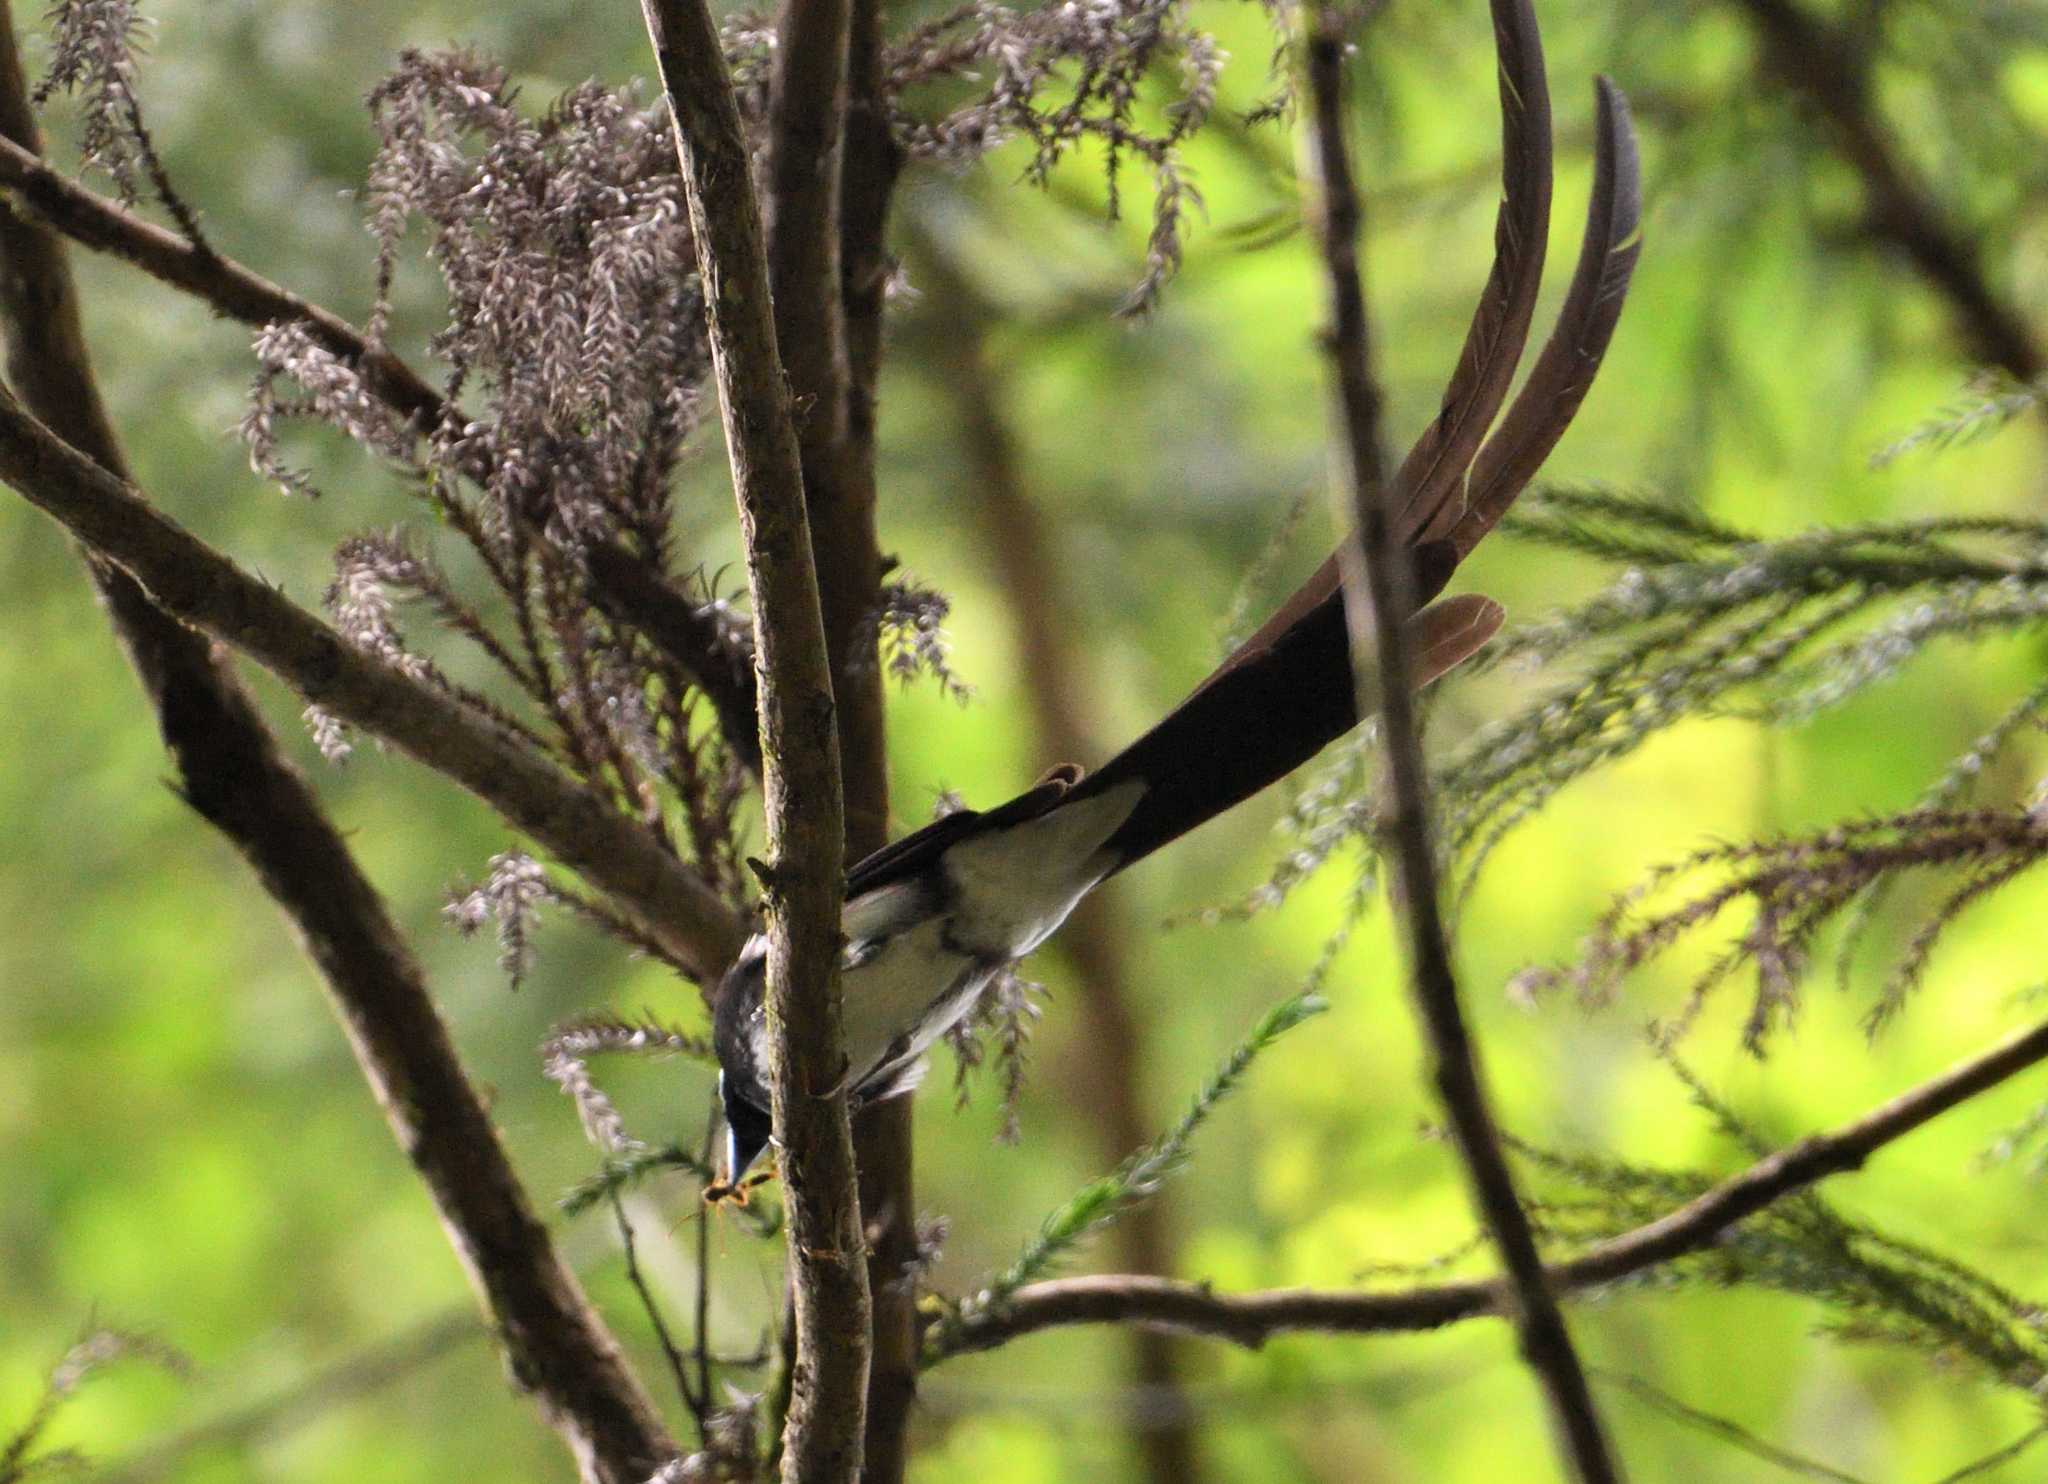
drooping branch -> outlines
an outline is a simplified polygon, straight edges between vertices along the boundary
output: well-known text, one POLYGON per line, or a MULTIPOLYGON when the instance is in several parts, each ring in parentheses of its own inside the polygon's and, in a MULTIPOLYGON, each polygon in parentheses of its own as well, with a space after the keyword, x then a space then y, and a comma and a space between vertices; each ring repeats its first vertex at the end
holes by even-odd
POLYGON ((92 550, 131 572, 167 612, 243 651, 320 707, 381 737, 461 784, 609 894, 636 925, 708 984, 730 963, 745 935, 742 925, 711 888, 642 830, 560 773, 530 748, 449 699, 349 645, 332 629, 153 509, 138 492, 64 443, 10 397, 0 401, 0 478, 67 527, 92 550))
MULTIPOLYGON (((1500 1279, 1438 1284, 1400 1292, 1368 1293, 1301 1289, 1230 1295, 1202 1286, 1134 1274, 1053 1280, 1019 1289, 1000 1310, 972 1316, 953 1337, 952 1353, 993 1348, 1021 1335, 1055 1326, 1085 1323, 1140 1323, 1171 1327, 1255 1347, 1278 1334, 1298 1331, 1367 1334, 1435 1329, 1467 1319, 1507 1313, 1514 1298, 1508 1283, 1500 1279)), ((2048 1022, 2043 1022, 1882 1104, 1856 1120, 1775 1153, 1667 1214, 1544 1270, 1554 1291, 1579 1292, 1618 1282, 1716 1244, 1734 1227, 1792 1193, 1832 1176, 1859 1170, 1883 1147, 2048 1058, 2048 1022)))
POLYGON ((1327 0, 1309 9, 1305 42, 1311 155, 1318 188, 1318 229, 1331 295, 1330 351, 1338 404, 1345 501, 1356 532, 1341 551, 1361 709, 1377 698, 1391 782, 1393 845, 1413 990, 1431 1051, 1434 1080, 1463 1157, 1479 1208, 1507 1269, 1522 1352, 1545 1390, 1577 1475, 1588 1484, 1606 1484, 1620 1477, 1581 1363, 1547 1279, 1493 1121, 1461 1006, 1440 904, 1428 814, 1427 776, 1416 727, 1402 632, 1415 602, 1393 533, 1394 517, 1380 442, 1380 394, 1371 374, 1367 323, 1358 255, 1361 209, 1350 171, 1343 104, 1343 12, 1327 0))
POLYGON ((777 343, 762 232, 739 115, 713 18, 703 0, 643 0, 643 10, 671 110, 703 282, 712 354, 754 600, 767 843, 767 986, 774 1120, 789 1210, 789 1244, 797 1332, 792 1396, 783 1436, 782 1475, 793 1484, 852 1482, 861 1468, 869 1352, 869 1290, 846 1099, 838 978, 845 839, 833 690, 796 431, 777 343))

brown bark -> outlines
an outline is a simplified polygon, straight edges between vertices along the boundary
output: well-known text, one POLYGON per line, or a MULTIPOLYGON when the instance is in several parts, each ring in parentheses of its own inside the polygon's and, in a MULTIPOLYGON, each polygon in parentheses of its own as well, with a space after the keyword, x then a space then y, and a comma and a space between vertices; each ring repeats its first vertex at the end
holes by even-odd
MULTIPOLYGON (((1162 1325, 1255 1347, 1284 1332, 1369 1334, 1429 1330, 1481 1316, 1507 1314, 1513 1301, 1511 1286, 1501 1279, 1448 1283, 1389 1293, 1289 1290, 1234 1295, 1217 1293, 1207 1284, 1178 1283, 1139 1274, 1053 1280, 1020 1289, 1000 1310, 977 1315, 964 1326, 951 1353, 992 1348, 1039 1329, 1073 1323, 1134 1323, 1162 1325)), ((1772 1154, 1674 1211, 1546 1269, 1549 1284, 1559 1292, 1601 1288, 1716 1244, 1736 1225, 1796 1191, 1832 1176, 1861 1169, 1882 1147, 2048 1058, 2048 1023, 2038 1024, 1844 1125, 1772 1154)))
POLYGON ((399 411, 429 426, 439 421, 444 405, 441 396, 398 357, 371 347, 364 336, 341 317, 286 290, 244 266, 138 217, 52 168, 16 138, 0 139, 0 183, 12 204, 50 228, 85 247, 114 255, 165 283, 201 299, 223 315, 255 327, 274 322, 304 322, 323 347, 361 367, 372 391, 399 411))
POLYGON ((715 978, 745 938, 740 923, 708 886, 640 829, 522 745, 439 692, 420 685, 351 646, 326 625, 153 509, 138 492, 71 448, 10 399, 0 410, 0 471, 24 497, 58 519, 91 549, 126 569, 168 613, 244 651, 313 703, 389 741, 467 788, 607 893, 635 926, 707 981, 715 978))
POLYGON ((703 0, 644 0, 644 13, 671 109, 704 288, 713 362, 745 542, 755 617, 768 862, 764 873, 774 1113, 786 1199, 796 1322, 791 1399, 783 1439, 782 1476, 793 1484, 828 1484, 856 1479, 862 1461, 870 1318, 866 1258, 847 1109, 838 981, 845 849, 837 722, 797 434, 776 335, 766 251, 738 111, 713 18, 703 0))
MULTIPOLYGON (((884 567, 877 534, 877 395, 886 287, 891 269, 883 238, 901 160, 883 90, 883 0, 851 0, 838 221, 845 371, 839 445, 812 511, 828 637, 834 637, 834 693, 839 697, 842 774, 846 788, 849 859, 857 859, 887 843, 889 812, 883 681, 872 643, 884 567)), ((919 1355, 912 1271, 916 1261, 912 1099, 904 1098, 865 1111, 855 1125, 861 1200, 869 1243, 873 1338, 863 1479, 869 1484, 897 1484, 905 1475, 919 1355)))
MULTIPOLYGON (((570 1449, 585 1477, 611 1484, 636 1484, 676 1452, 657 1414, 527 1200, 398 931, 301 777, 287 763, 226 662, 206 639, 157 607, 134 577, 93 552, 87 562, 157 717, 185 799, 240 850, 286 915, 323 979, 364 1072, 401 1147, 419 1170, 517 1377, 570 1449)), ((0 206, 0 328, 6 338, 8 380, 24 402, 111 478, 126 479, 126 463, 97 391, 62 242, 46 228, 0 206)), ((17 148, 32 153, 39 147, 6 0, 0 0, 0 129, 17 148)))

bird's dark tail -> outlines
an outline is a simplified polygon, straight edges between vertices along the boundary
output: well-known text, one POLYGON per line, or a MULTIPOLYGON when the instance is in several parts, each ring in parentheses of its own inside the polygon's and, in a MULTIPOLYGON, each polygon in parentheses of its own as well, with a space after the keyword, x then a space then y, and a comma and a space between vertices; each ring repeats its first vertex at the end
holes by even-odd
MULTIPOLYGON (((1273 640, 1221 670, 1162 721, 1068 793, 1068 801, 1090 797, 1132 778, 1148 785, 1133 812, 1104 845, 1120 870, 1286 776, 1361 720, 1341 589, 1336 587, 1273 640)), ((1415 683, 1424 685, 1476 652, 1497 630, 1504 616, 1497 602, 1468 594, 1437 603, 1410 621, 1415 683)))
MULTIPOLYGON (((1599 367, 1618 319, 1641 243, 1639 163, 1625 98, 1605 78, 1598 82, 1593 193, 1574 278, 1549 341, 1520 393, 1496 423, 1530 326, 1547 230, 1551 169, 1547 89, 1530 0, 1492 0, 1500 57, 1504 136, 1503 187, 1494 266, 1440 412, 1389 485, 1393 540, 1410 553, 1418 599, 1427 602, 1510 507, 1568 426, 1599 367)), ((1066 796, 1084 798, 1136 777, 1149 786, 1107 845, 1119 870, 1283 777, 1358 723, 1360 712, 1336 559, 1332 557, 1175 711, 1066 796)), ((1489 599, 1465 595, 1435 603, 1409 620, 1414 684, 1426 684, 1474 653, 1499 628, 1503 611, 1489 599)))

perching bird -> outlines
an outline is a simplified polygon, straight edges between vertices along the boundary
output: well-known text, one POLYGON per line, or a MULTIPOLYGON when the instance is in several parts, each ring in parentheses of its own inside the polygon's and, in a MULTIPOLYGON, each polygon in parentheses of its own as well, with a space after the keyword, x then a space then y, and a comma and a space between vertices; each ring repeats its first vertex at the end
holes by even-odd
MULTIPOLYGON (((1286 775, 1362 719, 1334 556, 1169 716, 1091 775, 1065 764, 998 809, 952 813, 859 861, 847 875, 842 986, 848 1093, 856 1108, 914 1088, 930 1045, 967 1014, 992 977, 1049 938, 1084 895, 1107 878, 1286 775)), ((1396 539, 1409 551, 1418 606, 1407 630, 1418 687, 1481 649, 1504 619, 1498 603, 1472 594, 1434 601, 1460 562, 1503 515, 1563 433, 1588 389, 1616 324, 1640 242, 1638 161, 1624 98, 1606 79, 1599 80, 1596 174, 1582 254, 1557 326, 1516 401, 1494 429, 1530 327, 1548 230, 1551 162, 1548 93, 1530 0, 1494 0, 1504 128, 1504 195, 1496 230, 1496 262, 1438 417, 1409 454, 1390 489, 1396 539)), ((728 1131, 726 1190, 743 1175, 772 1138, 765 996, 766 938, 756 935, 726 974, 717 995, 713 1035, 728 1131)))

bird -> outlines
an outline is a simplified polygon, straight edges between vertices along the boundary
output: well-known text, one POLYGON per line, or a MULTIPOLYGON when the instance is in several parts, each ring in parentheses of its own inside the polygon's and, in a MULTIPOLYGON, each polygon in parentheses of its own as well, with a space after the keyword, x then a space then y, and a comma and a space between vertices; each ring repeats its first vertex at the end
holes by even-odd
MULTIPOLYGON (((859 860, 846 874, 841 985, 847 1068, 841 1083, 855 1109, 912 1091, 933 1043, 967 1015, 992 979, 1050 938, 1088 891, 1285 776, 1364 719, 1335 553, 1176 708, 1092 773, 1064 763, 998 808, 953 812, 859 860)), ((1596 79, 1595 179, 1580 257, 1555 329, 1513 404, 1500 415, 1529 331, 1542 272, 1550 204, 1551 149, 1547 84, 1531 0, 1491 0, 1501 67, 1503 186, 1493 267, 1439 412, 1389 482, 1390 534, 1406 554, 1415 609, 1404 630, 1418 687, 1476 655, 1505 621, 1501 605, 1476 593, 1439 598, 1455 570, 1533 477, 1576 413, 1611 340, 1641 244, 1637 149, 1624 95, 1606 78, 1596 79)), ((724 1174, 705 1195, 729 1197, 772 1140, 765 935, 754 935, 725 974, 714 999, 713 1040, 726 1133, 724 1174)))

